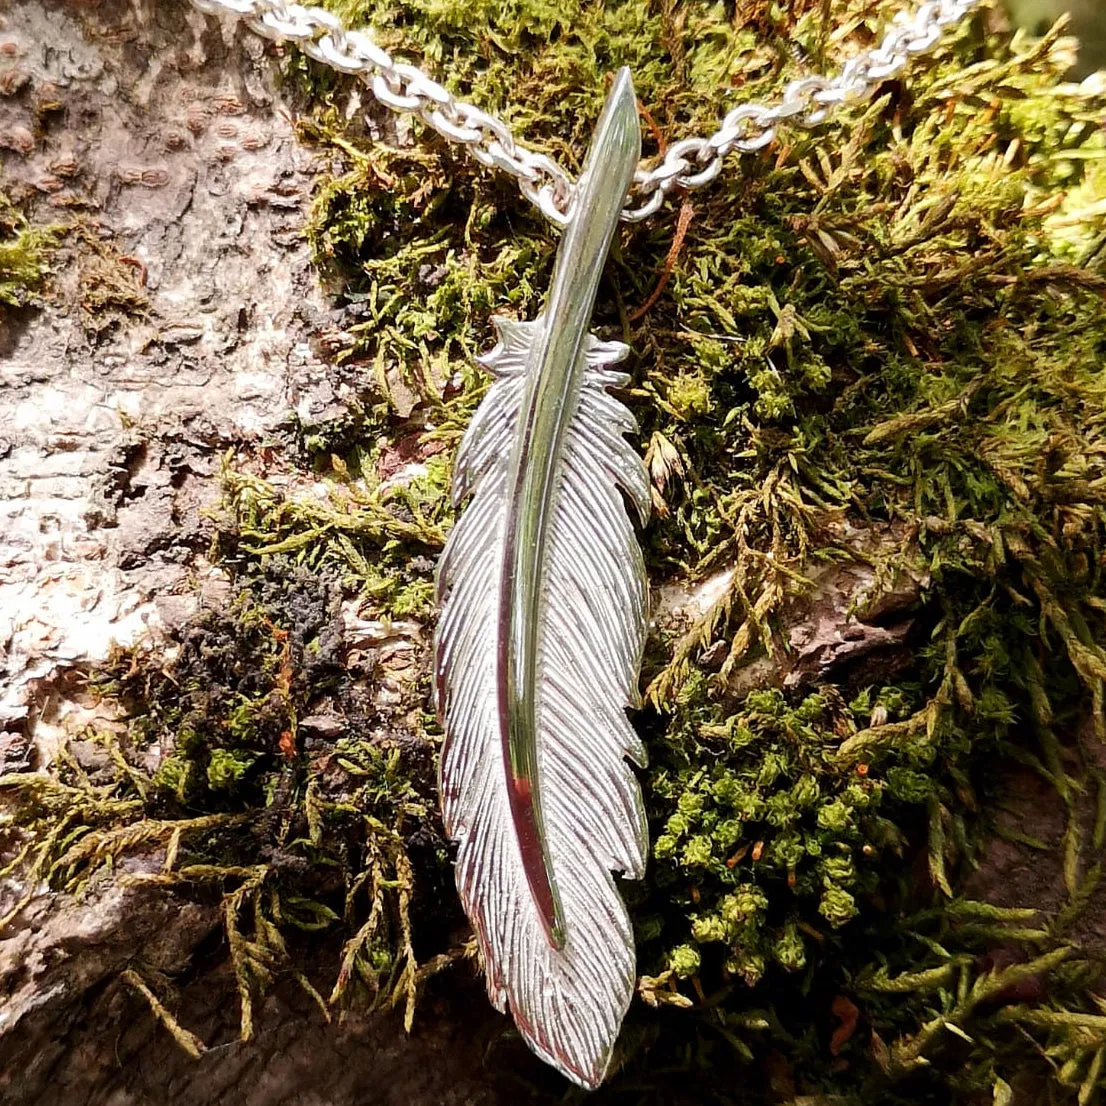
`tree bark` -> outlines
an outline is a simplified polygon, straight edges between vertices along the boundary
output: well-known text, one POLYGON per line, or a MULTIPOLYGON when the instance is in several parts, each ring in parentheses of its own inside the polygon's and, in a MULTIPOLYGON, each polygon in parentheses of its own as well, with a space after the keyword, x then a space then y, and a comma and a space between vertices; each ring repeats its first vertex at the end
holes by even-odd
MULTIPOLYGON (((296 140, 293 108, 280 86, 274 50, 249 33, 221 28, 183 4, 149 0, 9 0, 0 10, 0 162, 3 190, 41 222, 66 225, 46 292, 0 321, 0 774, 48 765, 66 736, 116 719, 82 681, 116 646, 160 639, 226 595, 227 577, 207 559, 222 456, 230 450, 278 487, 306 479, 285 463, 293 412, 310 423, 345 415, 347 394, 327 360, 338 326, 312 264, 303 228, 321 156, 296 140)), ((16 1104, 203 1104, 212 1106, 494 1104, 521 1101, 514 1073, 552 1089, 560 1087, 520 1045, 484 998, 482 983, 462 970, 432 993, 409 1036, 397 1014, 356 1017, 331 1025, 291 980, 283 981, 266 997, 253 1041, 240 1042, 234 977, 225 961, 219 901, 186 901, 158 885, 129 883, 126 876, 158 871, 162 857, 150 852, 95 880, 80 898, 40 889, 0 942, 0 1100, 16 1104), (125 974, 135 964, 148 974, 185 980, 177 1019, 209 1045, 197 1062, 179 1046, 125 974)), ((844 666, 868 665, 887 673, 908 657, 916 580, 885 592, 878 610, 863 607, 873 574, 837 563, 814 574, 814 588, 781 616, 792 650, 781 662, 752 661, 731 676, 735 696, 760 686, 814 687, 844 666)), ((693 621, 710 602, 710 582, 698 591, 666 593, 658 618, 679 626, 693 621)), ((1004 852, 990 878, 1017 904, 1010 878, 1021 857, 1004 852)), ((29 890, 11 879, 0 882, 0 917, 29 890)), ((874 531, 848 539, 874 549, 897 536, 874 531)), ((1047 812, 1049 835, 1062 834, 1063 820, 1047 812)), ((421 642, 420 626, 394 630, 421 642)))

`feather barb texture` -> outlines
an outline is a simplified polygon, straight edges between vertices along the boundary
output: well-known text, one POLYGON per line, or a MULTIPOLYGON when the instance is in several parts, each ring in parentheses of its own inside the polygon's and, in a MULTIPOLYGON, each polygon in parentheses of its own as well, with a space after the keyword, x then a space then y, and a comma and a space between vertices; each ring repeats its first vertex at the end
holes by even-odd
POLYGON ((642 878, 648 836, 639 787, 629 760, 644 764, 644 750, 625 714, 636 703, 647 610, 647 577, 626 501, 644 523, 649 509, 648 475, 625 435, 636 430, 634 418, 609 391, 629 379, 614 367, 628 351, 621 343, 602 343, 587 331, 601 272, 640 150, 640 135, 630 75, 624 70, 617 77, 584 168, 558 257, 546 310, 534 322, 496 321, 499 343, 483 362, 495 379, 463 439, 455 464, 453 495, 458 506, 467 502, 438 566, 439 618, 435 659, 438 705, 445 731, 441 762, 442 808, 447 832, 457 843, 456 879, 461 900, 478 936, 491 1000, 501 1010, 509 1009, 522 1036, 536 1053, 583 1087, 595 1087, 605 1076, 636 979, 632 927, 613 874, 642 878))

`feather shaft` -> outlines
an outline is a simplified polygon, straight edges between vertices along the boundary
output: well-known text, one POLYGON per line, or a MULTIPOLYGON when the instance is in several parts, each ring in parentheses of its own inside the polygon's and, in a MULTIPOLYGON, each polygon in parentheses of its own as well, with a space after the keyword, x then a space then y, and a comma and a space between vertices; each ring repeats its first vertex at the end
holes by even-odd
POLYGON ((549 532, 567 431, 578 409, 586 356, 587 331, 602 271, 630 181, 626 169, 636 167, 640 152, 636 105, 628 75, 622 74, 610 98, 589 157, 590 173, 582 178, 575 202, 583 217, 571 219, 559 250, 541 332, 526 367, 527 383, 520 428, 510 462, 511 480, 499 602, 498 703, 511 810, 527 880, 550 944, 555 948, 563 947, 563 915, 550 862, 543 817, 538 742, 538 686, 539 644, 549 532))

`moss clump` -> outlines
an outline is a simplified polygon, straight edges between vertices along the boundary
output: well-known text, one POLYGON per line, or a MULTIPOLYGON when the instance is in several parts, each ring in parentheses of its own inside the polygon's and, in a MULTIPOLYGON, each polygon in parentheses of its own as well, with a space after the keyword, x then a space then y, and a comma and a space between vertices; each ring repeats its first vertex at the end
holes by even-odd
POLYGON ((356 688, 348 665, 335 580, 270 556, 263 565, 243 566, 224 610, 202 613, 180 634, 172 660, 134 652, 119 655, 94 681, 93 689, 128 712, 126 730, 91 734, 64 748, 51 778, 32 772, 0 777, 0 788, 19 799, 17 817, 4 827, 11 843, 22 843, 9 870, 22 869, 33 890, 42 879, 77 894, 124 856, 138 852, 164 856, 161 872, 125 875, 128 880, 163 884, 186 896, 221 891, 228 946, 241 998, 243 1039, 253 1035, 253 1004, 278 972, 297 972, 289 944, 294 935, 327 929, 345 943, 334 975, 295 976, 324 1009, 358 1000, 405 1003, 409 1020, 421 981, 450 958, 442 955, 427 970, 417 962, 411 912, 423 915, 426 940, 455 922, 456 911, 425 905, 444 879, 445 847, 434 827, 432 748, 411 731, 410 703, 401 704, 405 735, 356 688), (315 983, 329 988, 329 1003, 320 996, 315 983))
MULTIPOLYGON (((793 972, 804 967, 828 935, 858 915, 857 901, 875 893, 881 873, 906 844, 897 824, 911 817, 905 806, 925 805, 935 789, 929 777, 917 771, 918 788, 905 787, 895 774, 912 770, 895 765, 876 775, 867 764, 841 766, 838 755, 842 733, 856 728, 855 714, 828 689, 790 706, 779 690, 752 692, 735 714, 690 695, 676 713, 650 777, 653 805, 674 810, 654 834, 655 883, 664 896, 664 912, 676 906, 689 923, 689 935, 707 962, 696 971, 756 986, 772 964, 793 972)), ((896 751, 896 761, 929 767, 933 755, 922 743, 896 751)), ((670 929, 661 917, 642 916, 639 925, 645 932, 670 929)))
MULTIPOLYGON (((988 771, 1005 754, 1038 766, 1069 802, 1081 786, 1069 721, 1080 714, 1102 728, 1102 356, 1106 338, 1100 197, 1106 105, 1091 88, 1060 85, 1070 48, 1056 36, 1008 45, 988 32, 989 15, 831 130, 789 134, 771 151, 685 201, 678 232, 665 220, 628 230, 615 254, 596 315, 636 350, 635 402, 659 510, 645 537, 652 579, 690 581, 726 568, 730 585, 697 623, 651 650, 646 789, 656 858, 645 887, 631 887, 647 1001, 700 1014, 637 1015, 626 1042, 641 1062, 703 1070, 704 1093, 718 1093, 710 1072, 743 1059, 770 1100, 782 1049, 793 1093, 903 1097, 1002 1092, 1024 1022, 990 1030, 969 1050, 949 1050, 933 1026, 940 1010, 972 1021, 1022 969, 979 967, 996 945, 1016 945, 1050 984, 1036 1008, 1093 1011, 1085 980, 1096 970, 1048 927, 964 921, 978 907, 951 899, 993 809, 988 771), (785 655, 788 604, 810 592, 809 569, 837 558, 866 564, 877 580, 872 600, 904 578, 922 580, 908 662, 882 682, 846 670, 825 686, 746 691, 756 662, 785 655), (847 995, 872 1031, 829 1051, 836 1000, 847 995), (894 1016, 876 983, 898 979, 894 1016), (845 534, 877 534, 875 555, 845 534), (898 937, 926 909, 916 943, 898 937)), ((370 143, 340 125, 341 88, 303 68, 320 109, 309 137, 347 150, 351 173, 318 193, 313 239, 354 314, 368 309, 368 325, 352 328, 348 359, 373 366, 379 422, 368 431, 386 436, 425 410, 435 439, 453 444, 485 386, 467 359, 487 342, 485 308, 532 314, 551 263, 551 243, 505 181, 480 174, 432 138, 415 156, 370 143), (395 407, 389 382, 401 376, 420 396, 413 415, 395 407)), ((787 80, 843 52, 867 21, 855 5, 822 22, 818 4, 757 24, 719 7, 692 12, 631 2, 584 9, 441 4, 336 4, 346 18, 374 21, 386 45, 422 46, 455 90, 504 115, 543 149, 575 165, 602 96, 601 70, 631 63, 642 103, 669 137, 713 127, 719 86, 740 85, 742 99, 771 98, 787 80)))
MULTIPOLYGON (((284 556, 305 570, 333 572, 350 593, 371 604, 374 611, 396 618, 427 617, 433 610, 432 557, 443 547, 446 532, 443 525, 450 517, 448 494, 448 461, 435 444, 411 446, 416 456, 426 457, 424 462, 407 461, 416 468, 406 479, 390 482, 380 477, 381 452, 387 448, 369 443, 355 445, 345 460, 332 453, 315 461, 336 478, 325 497, 284 498, 262 481, 228 472, 225 481, 233 528, 221 535, 222 555, 246 561, 284 556)), ((397 448, 388 465, 404 465, 408 453, 397 448)))
POLYGON ((145 267, 138 258, 122 254, 111 240, 104 235, 101 229, 79 221, 71 230, 79 246, 77 261, 77 292, 83 328, 90 339, 99 339, 129 320, 144 317, 148 306, 148 299, 145 289, 145 267))
POLYGON ((46 277, 51 253, 59 238, 59 228, 32 225, 0 191, 0 304, 10 308, 23 307, 42 287, 46 277))

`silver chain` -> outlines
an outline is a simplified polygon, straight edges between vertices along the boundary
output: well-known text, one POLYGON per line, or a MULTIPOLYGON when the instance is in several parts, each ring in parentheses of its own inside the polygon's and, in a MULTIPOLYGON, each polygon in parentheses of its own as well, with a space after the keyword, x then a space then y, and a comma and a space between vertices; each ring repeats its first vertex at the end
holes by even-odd
MULTIPOLYGON (((413 113, 449 141, 463 145, 478 162, 516 177, 522 194, 553 222, 563 225, 568 219, 575 187, 571 174, 553 159, 518 142, 505 122, 456 97, 413 65, 395 60, 364 32, 346 29, 339 19, 324 9, 276 0, 190 0, 203 13, 244 19, 251 30, 274 41, 293 43, 309 57, 340 72, 359 76, 379 102, 397 113, 413 113)), ((781 124, 811 128, 821 125, 839 105, 865 99, 879 84, 899 74, 913 57, 932 51, 946 29, 963 21, 983 0, 927 0, 912 12, 898 11, 879 45, 851 58, 836 77, 811 75, 789 82, 777 104, 742 103, 727 113, 714 135, 686 137, 670 145, 656 166, 637 170, 629 206, 622 213, 623 220, 637 223, 659 212, 670 192, 698 189, 717 179, 729 152, 754 153, 772 143, 781 124)))

